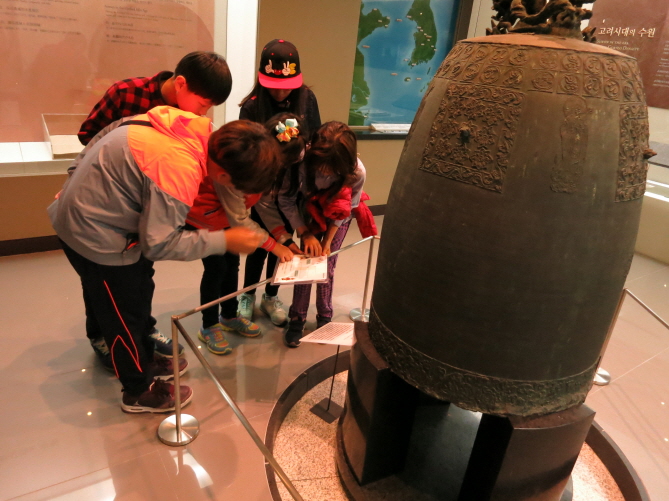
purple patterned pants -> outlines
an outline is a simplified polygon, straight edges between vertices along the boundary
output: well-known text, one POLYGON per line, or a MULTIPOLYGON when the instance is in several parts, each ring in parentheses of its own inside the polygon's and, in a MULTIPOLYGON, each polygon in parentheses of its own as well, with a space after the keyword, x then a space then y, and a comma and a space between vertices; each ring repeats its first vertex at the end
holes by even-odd
MULTIPOLYGON (((317 312, 320 317, 325 317, 330 318, 333 316, 332 295, 334 280, 334 272, 338 257, 338 255, 328 259, 328 282, 317 283, 317 289, 316 300, 317 312)), ((289 310, 289 319, 294 320, 306 321, 309 306, 312 284, 294 285, 292 305, 289 310)), ((341 225, 335 235, 331 244, 331 252, 339 250, 346 235, 350 224, 350 220, 341 225)))

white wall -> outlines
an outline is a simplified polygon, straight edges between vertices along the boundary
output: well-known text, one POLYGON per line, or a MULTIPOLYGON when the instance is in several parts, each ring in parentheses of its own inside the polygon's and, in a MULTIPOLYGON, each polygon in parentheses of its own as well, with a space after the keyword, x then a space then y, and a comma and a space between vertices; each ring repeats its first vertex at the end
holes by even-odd
POLYGON ((492 9, 492 0, 474 0, 468 33, 468 38, 483 36, 486 34, 485 29, 491 27, 491 17, 496 13, 492 9))
POLYGON ((239 103, 251 90, 255 82, 257 70, 256 64, 258 21, 258 0, 227 0, 227 46, 226 59, 231 70, 233 79, 233 85, 231 94, 227 101, 225 112, 224 121, 216 120, 216 125, 238 119, 239 113, 239 103))
MULTIPOLYGON (((214 7, 214 46, 213 50, 219 54, 223 55, 227 59, 227 20, 228 0, 215 0, 214 7)), ((226 105, 224 102, 223 104, 214 108, 213 117, 214 124, 223 124, 225 121, 225 115, 226 105)))
POLYGON ((654 141, 669 144, 669 110, 665 109, 649 107, 650 141, 654 141))

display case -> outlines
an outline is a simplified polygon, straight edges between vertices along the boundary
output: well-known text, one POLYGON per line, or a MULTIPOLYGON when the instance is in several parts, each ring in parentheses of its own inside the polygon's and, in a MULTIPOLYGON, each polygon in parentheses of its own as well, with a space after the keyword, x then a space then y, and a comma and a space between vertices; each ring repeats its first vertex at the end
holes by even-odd
POLYGON ((42 114, 42 122, 44 134, 44 140, 48 144, 51 154, 52 159, 74 159, 84 147, 78 138, 77 134, 83 121, 88 117, 84 114, 42 114))

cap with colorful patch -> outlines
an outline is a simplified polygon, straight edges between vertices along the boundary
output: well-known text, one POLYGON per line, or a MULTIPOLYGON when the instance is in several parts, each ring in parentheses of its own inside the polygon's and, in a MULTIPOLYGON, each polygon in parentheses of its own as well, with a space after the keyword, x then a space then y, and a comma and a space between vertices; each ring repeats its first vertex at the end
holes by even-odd
POLYGON ((267 43, 264 47, 261 54, 258 77, 260 83, 263 87, 273 89, 295 89, 302 86, 303 80, 300 68, 299 55, 294 45, 287 41, 280 39, 276 39, 267 43))

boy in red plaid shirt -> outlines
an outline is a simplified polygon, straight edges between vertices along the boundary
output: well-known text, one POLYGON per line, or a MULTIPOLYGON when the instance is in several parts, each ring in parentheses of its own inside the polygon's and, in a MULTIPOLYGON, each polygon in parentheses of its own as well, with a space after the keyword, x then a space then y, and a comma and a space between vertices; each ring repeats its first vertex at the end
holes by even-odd
POLYGON ((221 104, 228 96, 231 86, 231 77, 226 61, 219 55, 212 52, 191 52, 179 61, 174 72, 162 71, 152 77, 139 77, 118 81, 109 88, 82 124, 77 137, 84 146, 102 129, 120 118, 142 114, 157 106, 168 105, 203 116, 213 106, 221 104))
MULTIPOLYGON (((101 130, 121 118, 145 113, 154 107, 167 105, 202 116, 213 106, 223 103, 230 94, 232 83, 229 67, 223 57, 216 53, 195 51, 188 54, 179 61, 174 72, 164 71, 149 78, 143 77, 126 79, 113 84, 95 106, 81 126, 78 136, 81 143, 87 145, 101 130)), ((86 329, 89 340, 102 365, 108 369, 113 370, 111 355, 99 327, 92 322, 87 322, 86 329)), ((156 328, 156 319, 150 315, 149 328, 149 335, 155 343, 155 354, 167 358, 172 358, 172 341, 156 328)), ((152 279, 153 273, 152 269, 150 280, 151 289, 148 293, 152 296, 155 286, 152 279)), ((88 310, 88 299, 84 293, 84 301, 88 310)), ((183 353, 183 348, 179 345, 179 354, 183 353)))

